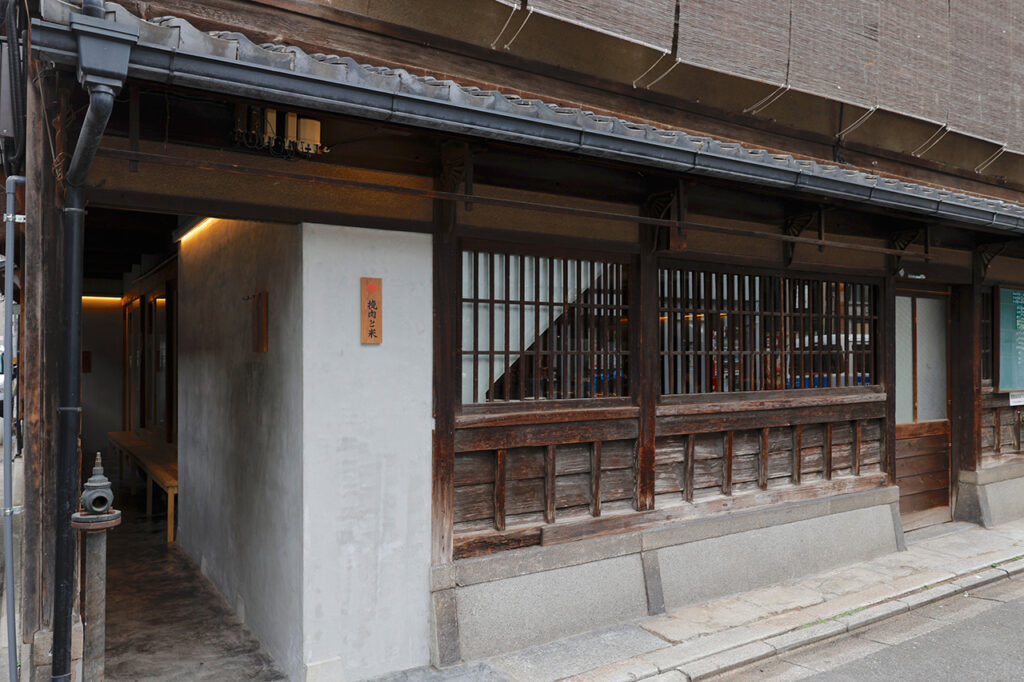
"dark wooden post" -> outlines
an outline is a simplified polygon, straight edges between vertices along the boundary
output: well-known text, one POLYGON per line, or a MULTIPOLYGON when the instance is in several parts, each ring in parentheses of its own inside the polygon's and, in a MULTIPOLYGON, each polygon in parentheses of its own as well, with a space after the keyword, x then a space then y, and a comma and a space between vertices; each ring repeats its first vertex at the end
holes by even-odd
POLYGON ((636 359, 632 381, 640 410, 637 448, 637 485, 636 506, 639 511, 654 509, 656 407, 660 392, 659 367, 658 271, 656 255, 658 232, 654 226, 641 225, 641 247, 639 255, 634 259, 635 273, 631 280, 636 284, 631 313, 630 349, 636 359))
POLYGON ((981 445, 981 297, 981 267, 977 253, 974 258, 972 283, 954 287, 951 304, 952 342, 951 354, 951 433, 952 459, 951 475, 954 480, 960 470, 976 470, 979 464, 981 445))
MULTIPOLYGON (((458 323, 457 316, 460 312, 453 295, 459 290, 461 271, 457 240, 454 231, 457 210, 455 202, 435 199, 433 206, 434 216, 433 254, 434 316, 434 408, 435 428, 433 442, 432 519, 432 560, 435 565, 452 562, 453 556, 454 492, 454 468, 455 406, 458 399, 458 323)), ((441 172, 434 185, 441 191, 454 191, 461 181, 461 174, 455 171, 458 161, 452 158, 451 149, 446 148, 442 153, 443 159, 441 172)))
POLYGON ((38 62, 30 59, 27 107, 26 212, 25 247, 22 292, 23 348, 20 383, 24 398, 26 483, 25 506, 24 572, 22 608, 23 640, 30 643, 35 631, 50 629, 53 611, 53 508, 55 444, 59 361, 59 335, 54 332, 60 328, 63 260, 59 247, 63 193, 54 176, 53 155, 64 156, 67 139, 62 131, 70 124, 69 90, 60 88, 58 71, 41 76, 38 62), (58 120, 51 131, 47 131, 50 120, 58 120))
POLYGON ((876 348, 879 356, 877 360, 883 385, 887 396, 883 435, 884 450, 882 458, 890 485, 895 485, 895 422, 896 418, 895 371, 895 278, 890 274, 881 287, 877 308, 879 323, 877 331, 876 348))

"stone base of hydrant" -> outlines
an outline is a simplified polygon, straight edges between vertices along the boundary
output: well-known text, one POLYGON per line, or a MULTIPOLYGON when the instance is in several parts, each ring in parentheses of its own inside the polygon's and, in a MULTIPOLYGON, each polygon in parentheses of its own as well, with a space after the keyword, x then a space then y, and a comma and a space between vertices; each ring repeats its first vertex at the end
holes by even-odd
MULTIPOLYGON (((52 630, 40 630, 35 633, 31 647, 32 652, 29 678, 29 682, 50 682, 52 675, 52 630)), ((83 680, 82 672, 83 656, 83 641, 84 631, 82 622, 76 614, 72 629, 72 644, 71 651, 73 680, 78 681, 83 680)), ((24 672, 21 677, 25 679, 24 672)))

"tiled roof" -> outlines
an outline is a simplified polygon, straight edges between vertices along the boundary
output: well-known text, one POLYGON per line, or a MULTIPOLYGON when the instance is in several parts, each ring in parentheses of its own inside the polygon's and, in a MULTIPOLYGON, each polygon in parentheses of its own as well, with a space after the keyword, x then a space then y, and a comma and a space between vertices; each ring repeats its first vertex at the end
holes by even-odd
MULTIPOLYGON (((178 53, 204 55, 273 69, 371 91, 442 102, 464 111, 486 111, 501 114, 503 118, 551 124, 561 132, 576 131, 581 139, 592 133, 604 142, 612 138, 635 143, 622 155, 637 163, 672 169, 673 150, 698 161, 681 170, 698 174, 743 179, 830 196, 835 196, 1015 232, 1024 232, 1024 207, 1016 204, 915 183, 739 144, 629 121, 576 108, 458 84, 453 81, 415 75, 405 70, 361 64, 349 57, 306 52, 293 45, 253 42, 241 33, 230 31, 203 32, 184 19, 168 16, 145 21, 114 2, 107 2, 107 18, 139 27, 140 45, 151 45, 178 53)), ((71 8, 59 0, 44 0, 44 20, 67 25, 71 8)), ((600 155, 602 150, 580 144, 580 152, 600 155)))

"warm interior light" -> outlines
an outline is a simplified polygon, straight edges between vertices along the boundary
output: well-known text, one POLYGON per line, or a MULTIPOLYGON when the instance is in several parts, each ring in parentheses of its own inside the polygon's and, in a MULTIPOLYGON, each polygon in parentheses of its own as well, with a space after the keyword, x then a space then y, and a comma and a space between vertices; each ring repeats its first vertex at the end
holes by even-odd
POLYGON ((95 296, 85 295, 81 297, 83 303, 112 304, 116 303, 120 305, 121 297, 109 296, 95 296))
POLYGON ((214 218, 205 218, 194 226, 178 240, 182 243, 199 232, 208 227, 218 220, 214 218))

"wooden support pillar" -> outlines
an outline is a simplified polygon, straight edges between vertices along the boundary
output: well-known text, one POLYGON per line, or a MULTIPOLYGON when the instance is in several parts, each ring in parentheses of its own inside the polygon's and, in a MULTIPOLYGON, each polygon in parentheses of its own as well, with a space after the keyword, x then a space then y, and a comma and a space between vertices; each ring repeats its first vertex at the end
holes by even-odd
POLYGON ((896 404, 895 385, 895 280, 891 273, 885 280, 880 290, 876 307, 879 316, 877 352, 879 356, 877 360, 881 370, 882 383, 887 395, 885 418, 882 435, 884 447, 881 460, 887 474, 890 486, 895 484, 895 408, 896 404))
POLYGON ((793 440, 792 445, 793 449, 792 472, 791 480, 793 484, 798 485, 802 482, 802 425, 798 424, 792 427, 793 431, 792 434, 793 440))
POLYGON ((506 527, 506 449, 500 448, 496 451, 495 464, 494 497, 494 521, 495 529, 499 531, 504 531, 506 527))
MULTIPOLYGON (((459 397, 456 392, 460 385, 458 373, 458 309, 452 303, 452 299, 460 284, 461 270, 457 240, 454 233, 457 207, 453 201, 435 200, 433 206, 434 212, 433 257, 434 315, 434 411, 432 502, 432 560, 435 565, 451 562, 453 558, 455 427, 455 407, 459 397)), ((452 148, 445 148, 442 153, 443 165, 435 182, 435 188, 444 191, 454 191, 462 180, 458 169, 458 152, 452 148)))
POLYGON ((57 396, 59 388, 61 309, 63 258, 61 252, 61 214, 64 198, 53 172, 53 158, 66 152, 66 138, 62 131, 70 122, 70 88, 74 81, 53 72, 41 76, 38 62, 30 59, 28 72, 26 186, 26 216, 22 278, 22 340, 20 346, 20 384, 23 397, 25 481, 25 525, 23 550, 24 590, 21 609, 22 631, 25 642, 31 642, 35 631, 50 629, 53 613, 53 558, 57 396), (63 123, 47 131, 50 121, 64 115, 63 123))
POLYGON ((658 239, 657 229, 648 225, 641 225, 641 250, 634 260, 635 273, 632 280, 636 285, 631 296, 631 310, 630 351, 639 359, 630 381, 634 387, 634 397, 640 410, 637 446, 637 481, 636 508, 640 511, 654 509, 655 481, 655 450, 656 408, 660 393, 659 364, 660 349, 659 330, 658 267, 655 255, 658 239))
POLYGON ((602 482, 601 480, 602 470, 602 442, 598 441, 592 444, 591 455, 591 515, 598 518, 601 514, 602 482))
POLYGON ((823 472, 825 480, 831 480, 833 473, 833 455, 832 451, 833 447, 833 423, 828 423, 824 425, 823 446, 823 472))
POLYGON ((686 471, 683 493, 686 502, 693 502, 694 488, 694 479, 696 444, 696 434, 691 434, 687 436, 686 471))
POLYGON ((951 368, 950 376, 951 416, 952 476, 956 478, 959 470, 977 470, 980 461, 982 416, 981 385, 981 310, 983 266, 981 255, 975 254, 972 283, 953 287, 951 305, 951 368))
POLYGON ((734 447, 734 432, 730 430, 723 433, 723 464, 722 483, 721 487, 723 495, 732 496, 732 490, 733 467, 734 447))
POLYGON ((759 456, 758 477, 758 485, 763 490, 767 489, 770 451, 770 429, 766 427, 761 429, 759 456))
POLYGON ((545 504, 544 514, 545 522, 551 524, 555 522, 556 515, 557 475, 557 453, 555 444, 549 444, 545 450, 544 494, 545 504))

